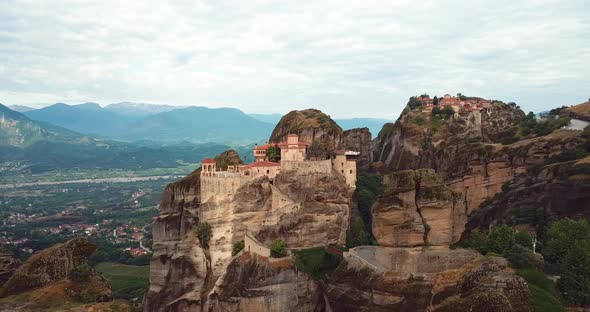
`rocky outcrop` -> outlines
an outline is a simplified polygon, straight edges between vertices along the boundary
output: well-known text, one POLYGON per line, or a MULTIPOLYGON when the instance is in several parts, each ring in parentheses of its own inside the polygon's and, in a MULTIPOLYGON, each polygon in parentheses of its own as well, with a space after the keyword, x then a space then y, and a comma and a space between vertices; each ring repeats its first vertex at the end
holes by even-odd
POLYGON ((325 305, 320 285, 304 273, 298 270, 290 258, 276 259, 268 259, 249 252, 244 251, 233 259, 224 273, 216 283, 209 295, 208 306, 208 311, 240 311, 245 312, 250 311, 254 312, 263 311, 325 311, 325 305))
POLYGON ((343 132, 341 148, 345 150, 355 151, 360 153, 358 157, 357 164, 357 168, 367 168, 372 162, 373 155, 372 148, 372 137, 371 133, 368 128, 357 128, 355 129, 347 130, 343 132))
POLYGON ((286 141, 288 134, 298 134, 300 141, 310 144, 314 141, 325 140, 336 143, 340 143, 343 133, 342 128, 333 120, 327 115, 316 109, 308 109, 299 111, 292 111, 285 115, 281 119, 275 127, 269 139, 269 142, 277 142, 286 141))
POLYGON ((12 252, 5 248, 0 247, 0 288, 11 277, 16 270, 21 264, 21 261, 16 258, 12 252))
POLYGON ((567 108, 566 111, 571 117, 589 122, 590 122, 590 101, 589 101, 567 108))
POLYGON ((565 217, 590 219, 590 156, 577 160, 558 163, 538 168, 534 168, 526 174, 521 175, 505 186, 503 191, 481 205, 479 209, 470 215, 464 236, 468 236, 471 230, 478 228, 486 231, 491 224, 504 223, 516 225, 527 225, 541 232, 544 226, 554 220, 565 217))
POLYGON ((381 246, 400 247, 406 247, 426 245, 448 245, 458 240, 462 232, 456 229, 461 229, 466 219, 462 206, 458 205, 459 200, 458 195, 449 189, 438 175, 431 169, 398 171, 384 176, 382 193, 377 199, 372 208, 373 224, 373 234, 381 246))
MULTIPOLYGON (((160 206, 160 214, 153 226, 153 256, 150 266, 150 287, 144 302, 145 311, 199 311, 206 306, 207 296, 217 279, 225 274, 232 258, 232 248, 234 244, 243 240, 247 232, 251 232, 261 241, 268 246, 273 239, 281 238, 289 248, 324 246, 328 244, 344 244, 348 227, 350 205, 353 189, 347 186, 344 177, 332 172, 330 160, 312 162, 303 170, 284 170, 271 181, 265 177, 254 179, 211 178, 212 186, 222 190, 205 199, 201 198, 200 170, 195 172, 181 180, 168 186, 160 206), (195 233, 197 225, 206 222, 211 226, 211 236, 207 248, 203 248, 195 233)), ((278 272, 279 278, 285 274, 278 272)))
POLYGON ((75 238, 65 243, 55 245, 32 256, 19 267, 0 290, 0 298, 10 297, 7 302, 25 303, 26 308, 36 311, 47 309, 53 309, 67 303, 76 302, 104 302, 112 300, 112 292, 105 279, 98 273, 87 265, 88 259, 97 247, 84 238, 75 238))
POLYGON ((417 248, 395 248, 371 246, 361 246, 352 249, 344 254, 344 260, 334 272, 330 274, 324 284, 325 292, 330 306, 337 311, 531 311, 528 298, 529 294, 526 282, 510 270, 505 259, 494 257, 485 257, 475 252, 462 249, 451 250, 443 247, 417 248))
POLYGON ((145 311, 201 311, 201 293, 207 279, 209 263, 194 231, 198 223, 198 210, 200 206, 200 170, 197 170, 181 180, 168 186, 164 192, 160 208, 160 214, 152 226, 153 240, 153 254, 150 264, 150 286, 144 300, 145 311))

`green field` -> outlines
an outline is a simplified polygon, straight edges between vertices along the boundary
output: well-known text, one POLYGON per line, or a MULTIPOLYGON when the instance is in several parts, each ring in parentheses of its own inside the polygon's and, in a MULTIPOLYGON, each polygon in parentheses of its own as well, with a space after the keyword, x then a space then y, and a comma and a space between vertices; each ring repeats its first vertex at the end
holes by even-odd
POLYGON ((101 262, 94 268, 105 277, 113 290, 113 296, 118 299, 124 299, 129 300, 135 298, 141 299, 148 287, 149 281, 149 266, 135 266, 120 264, 105 262, 101 262))

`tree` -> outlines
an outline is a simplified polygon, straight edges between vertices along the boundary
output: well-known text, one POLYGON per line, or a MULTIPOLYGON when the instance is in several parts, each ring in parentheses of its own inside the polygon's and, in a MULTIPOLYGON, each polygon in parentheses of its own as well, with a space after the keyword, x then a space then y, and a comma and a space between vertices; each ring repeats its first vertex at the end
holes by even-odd
POLYGON ((558 281, 557 285, 561 292, 563 297, 571 304, 579 305, 583 307, 590 305, 590 241, 577 241, 570 249, 564 259, 561 272, 561 276, 558 281))
POLYGON ((244 249, 245 245, 244 241, 242 239, 241 241, 235 242, 233 245, 232 252, 232 256, 233 256, 237 255, 240 251, 244 249))
POLYGON ((436 95, 433 99, 433 105, 439 105, 439 100, 437 96, 436 95))
POLYGON ((489 251, 494 252, 500 254, 504 254, 508 251, 515 245, 515 240, 514 231, 511 227, 504 225, 493 227, 493 229, 488 238, 488 247, 489 251))
POLYGON ((277 146, 279 145, 269 146, 266 152, 266 157, 267 157, 269 161, 277 162, 281 160, 281 150, 279 146, 277 146))
POLYGON ((543 250, 543 255, 548 262, 560 265, 568 253, 573 247, 577 241, 590 240, 590 224, 585 220, 575 220, 566 218, 561 220, 551 223, 546 235, 545 247, 543 250))
POLYGON ((532 249, 532 239, 531 235, 527 232, 523 231, 516 231, 514 235, 515 239, 515 243, 528 249, 532 249))
POLYGON ((432 110, 431 114, 432 116, 436 116, 441 114, 441 109, 438 107, 434 107, 432 110))
POLYGON ((419 108, 423 105, 422 104, 417 98, 418 97, 412 96, 409 100, 407 104, 407 106, 411 109, 409 110, 414 110, 419 108))
POLYGON ((483 254, 487 253, 488 249, 488 238, 486 234, 481 232, 479 229, 476 229, 471 232, 469 237, 466 243, 466 247, 474 249, 483 254))
POLYGON ((277 258, 283 257, 287 255, 285 244, 281 239, 277 239, 272 242, 270 250, 271 250, 271 256, 277 258))
POLYGON ((454 115, 455 113, 454 109, 450 106, 446 106, 442 109, 441 113, 447 116, 448 117, 454 115))
POLYGON ((197 225, 196 232, 197 236, 200 242, 203 247, 207 248, 209 247, 209 243, 212 233, 210 224, 206 222, 201 222, 197 225))

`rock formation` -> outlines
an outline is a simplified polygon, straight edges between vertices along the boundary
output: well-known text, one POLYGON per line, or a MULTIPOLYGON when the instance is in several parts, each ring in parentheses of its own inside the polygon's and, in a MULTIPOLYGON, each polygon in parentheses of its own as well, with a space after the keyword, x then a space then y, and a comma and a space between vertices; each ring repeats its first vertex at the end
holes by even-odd
POLYGON ((590 101, 589 101, 567 108, 566 110, 572 118, 574 118, 590 122, 590 101))
MULTIPOLYGON (((195 172, 180 181, 167 186, 160 208, 160 214, 153 227, 154 253, 150 265, 150 287, 144 302, 147 311, 177 311, 206 309, 208 295, 214 282, 226 273, 231 260, 233 244, 243 240, 247 232, 251 232, 268 245, 273 239, 281 238, 289 248, 324 246, 330 244, 344 244, 347 232, 352 189, 346 184, 343 176, 323 170, 322 162, 315 162, 303 170, 286 170, 277 175, 272 182, 266 176, 250 180, 239 186, 222 184, 236 182, 232 180, 225 181, 221 178, 214 182, 219 189, 231 189, 232 193, 218 192, 206 199, 201 198, 200 170, 195 172), (206 247, 196 237, 195 230, 198 224, 207 222, 211 227, 211 238, 206 247)), ((327 168, 331 168, 330 160, 326 160, 327 168)))
POLYGON ((252 253, 244 251, 232 260, 226 271, 219 279, 209 295, 209 311, 250 311, 254 312, 263 311, 322 311, 326 308, 320 285, 304 273, 297 269, 291 259, 280 259, 276 260, 260 257, 252 253))
POLYGON ((27 303, 27 307, 36 310, 40 310, 68 302, 104 302, 112 300, 110 287, 101 275, 87 265, 88 259, 97 247, 83 238, 75 238, 65 243, 55 245, 33 255, 18 268, 0 290, 0 298, 16 295, 19 297, 9 301, 17 302, 22 301, 27 303))
POLYGON ((484 203, 481 207, 470 216, 464 235, 468 235, 471 230, 478 228, 485 230, 491 225, 504 222, 515 225, 526 225, 540 230, 553 220, 566 217, 590 219, 590 160, 590 156, 578 160, 557 163, 535 170, 529 170, 529 173, 519 176, 506 186, 503 191, 484 203))
MULTIPOLYGON (((284 240, 288 248, 306 248, 344 244, 350 221, 353 193, 342 176, 323 170, 320 161, 304 168, 288 167, 271 180, 264 176, 240 181, 234 179, 209 181, 201 186, 200 170, 167 187, 160 208, 160 214, 153 227, 154 249, 150 273, 150 287, 144 302, 146 311, 389 311, 393 310, 408 311, 529 311, 527 284, 508 268, 505 260, 461 249, 452 250, 448 247, 460 238, 469 214, 483 201, 501 191, 503 184, 532 164, 538 163, 562 149, 574 148, 578 143, 578 137, 569 133, 528 140, 509 145, 496 143, 513 130, 516 122, 523 115, 522 111, 500 103, 492 103, 490 110, 457 112, 454 116, 427 127, 416 121, 419 113, 404 113, 395 124, 387 124, 372 143, 367 129, 356 129, 344 132, 326 115, 317 110, 293 111, 282 118, 270 137, 270 141, 281 141, 290 133, 297 133, 301 141, 318 144, 329 149, 352 149, 360 152, 360 162, 383 173, 383 189, 372 208, 372 231, 380 246, 361 246, 344 253, 344 259, 336 270, 320 281, 314 280, 294 265, 292 258, 273 259, 245 249, 233 257, 231 248, 251 231, 253 239, 268 247, 276 239, 284 240), (204 245, 195 234, 196 225, 207 222, 211 227, 211 239, 204 245)), ((228 158, 238 164, 235 153, 229 152, 215 158, 217 167, 228 158)))
POLYGON ((344 254, 344 260, 325 282, 325 292, 331 308, 335 311, 529 311, 527 283, 515 274, 508 268, 505 258, 485 257, 475 252, 462 249, 452 250, 444 247, 416 248, 398 248, 371 246, 359 246, 344 254))

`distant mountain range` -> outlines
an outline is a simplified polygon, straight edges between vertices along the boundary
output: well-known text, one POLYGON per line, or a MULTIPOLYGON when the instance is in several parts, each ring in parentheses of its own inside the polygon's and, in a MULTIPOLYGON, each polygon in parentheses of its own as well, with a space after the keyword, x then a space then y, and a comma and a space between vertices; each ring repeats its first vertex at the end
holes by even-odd
MULTIPOLYGON (((35 174, 53 170, 68 169, 116 169, 137 170, 153 168, 171 168, 178 167, 181 162, 188 163, 195 163, 208 156, 217 154, 230 148, 230 146, 212 143, 200 144, 196 145, 186 142, 166 146, 153 144, 149 145, 133 143, 128 143, 99 139, 43 122, 31 120, 23 114, 12 110, 0 103, 0 176, 30 173, 35 174)), ((237 151, 249 156, 250 147, 245 146, 237 151)), ((82 109, 97 110, 93 105, 83 105, 82 109)))
MULTIPOLYGON (((27 117, 33 120, 45 122, 80 133, 108 139, 133 142, 149 140, 164 143, 172 143, 184 141, 196 143, 204 143, 209 142, 235 144, 244 144, 264 141, 283 115, 277 114, 247 114, 237 109, 228 108, 186 107, 161 104, 157 105, 142 103, 122 102, 102 107, 95 103, 87 103, 76 105, 70 105, 59 103, 39 109, 30 109, 26 107, 19 107, 27 117)), ((369 118, 335 119, 344 130, 361 127, 368 127, 375 137, 383 125, 388 120, 369 118)))
POLYGON ((21 113, 32 110, 36 109, 31 107, 19 105, 10 105, 7 107, 14 111, 21 112, 21 113))

